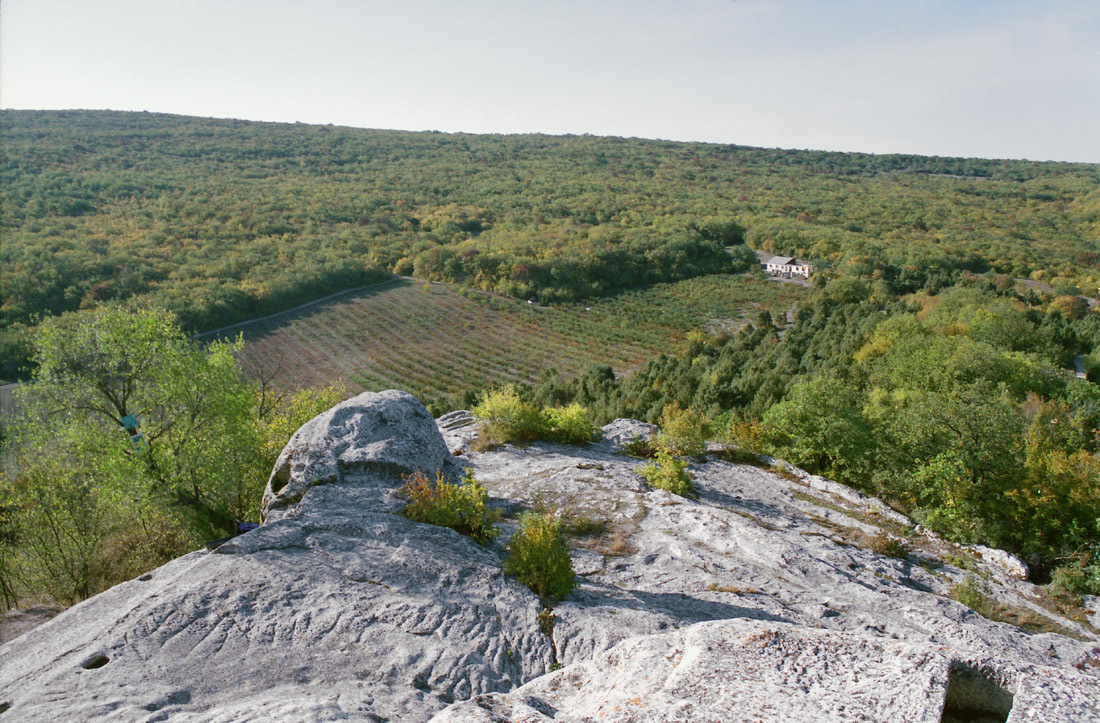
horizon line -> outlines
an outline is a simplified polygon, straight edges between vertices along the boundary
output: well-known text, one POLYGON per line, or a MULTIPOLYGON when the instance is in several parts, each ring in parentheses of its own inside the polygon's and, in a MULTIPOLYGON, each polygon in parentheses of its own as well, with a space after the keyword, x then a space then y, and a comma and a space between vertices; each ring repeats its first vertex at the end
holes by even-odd
POLYGON ((391 131, 409 133, 436 133, 448 135, 505 136, 539 135, 558 138, 575 137, 614 138, 686 144, 698 144, 716 146, 731 146, 744 149, 837 154, 885 157, 902 156, 937 159, 977 160, 991 162, 1015 162, 1078 165, 1100 165, 1100 162, 1089 161, 1048 159, 1044 160, 1019 157, 988 157, 930 154, 892 151, 888 152, 771 146, 762 146, 721 141, 693 140, 584 132, 569 132, 559 133, 543 131, 471 131, 455 130, 392 128, 352 125, 344 123, 276 120, 210 115, 204 115, 143 109, 139 110, 104 108, 5 108, 0 108, 0 113, 12 111, 37 112, 101 112, 158 115, 209 120, 219 120, 324 127, 334 127, 373 131, 391 131))

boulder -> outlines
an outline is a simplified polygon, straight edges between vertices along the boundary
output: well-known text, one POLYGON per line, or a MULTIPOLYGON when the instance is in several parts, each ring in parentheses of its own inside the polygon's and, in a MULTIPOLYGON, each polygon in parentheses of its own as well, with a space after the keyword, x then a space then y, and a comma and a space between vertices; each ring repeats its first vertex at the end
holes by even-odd
POLYGON ((978 552, 983 560, 993 565, 1013 578, 1020 580, 1026 580, 1029 576, 1029 568, 1022 560, 1008 552, 979 545, 975 545, 971 548, 978 552))
POLYGON ((373 480, 382 485, 389 485, 402 475, 421 469, 434 471, 452 463, 450 454, 431 415, 417 399, 408 393, 392 390, 379 393, 365 393, 341 403, 306 423, 288 441, 275 464, 263 496, 262 511, 265 520, 279 518, 312 487, 351 478, 358 480, 373 480))
POLYGON ((629 443, 636 441, 649 441, 658 433, 659 429, 656 425, 629 419, 618 418, 602 428, 602 442, 615 452, 622 452, 629 443))

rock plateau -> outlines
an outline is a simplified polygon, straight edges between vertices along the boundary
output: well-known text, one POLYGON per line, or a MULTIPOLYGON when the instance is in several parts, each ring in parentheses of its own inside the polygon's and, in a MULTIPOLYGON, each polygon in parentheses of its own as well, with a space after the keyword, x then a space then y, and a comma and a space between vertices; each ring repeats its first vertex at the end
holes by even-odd
POLYGON ((0 721, 122 720, 127 721, 672 721, 1100 721, 1100 638, 1094 628, 1047 611, 1011 556, 948 544, 919 530, 875 499, 774 461, 781 471, 723 461, 713 454, 691 465, 699 497, 690 500, 646 487, 621 445, 653 428, 624 419, 607 426, 602 441, 583 448, 543 444, 474 453, 475 421, 462 411, 433 420, 418 400, 402 392, 364 393, 307 422, 291 439, 274 468, 264 499, 265 524, 211 551, 197 551, 94 597, 0 647, 0 721), (572 538, 579 588, 553 610, 552 631, 536 597, 500 571, 505 542, 520 509, 556 509, 583 537, 572 538), (505 534, 485 547, 448 529, 413 522, 397 514, 402 504, 391 493, 409 471, 441 469, 455 476, 471 467, 502 512, 505 534), (999 609, 1040 621, 1067 634, 1035 633, 984 618, 946 595, 968 577, 999 609), (893 558, 874 552, 872 540, 890 535, 909 540, 908 554, 893 558))

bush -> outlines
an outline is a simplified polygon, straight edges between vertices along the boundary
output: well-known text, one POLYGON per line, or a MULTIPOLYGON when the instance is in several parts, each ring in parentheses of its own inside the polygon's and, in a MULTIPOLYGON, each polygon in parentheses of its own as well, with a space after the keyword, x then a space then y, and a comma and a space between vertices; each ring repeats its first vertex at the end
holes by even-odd
POLYGON ((546 429, 545 438, 558 443, 582 445, 592 441, 596 433, 595 428, 589 420, 586 409, 580 404, 574 403, 565 407, 559 408, 546 408, 542 410, 546 429))
POLYGON ((623 446, 623 450, 627 455, 644 459, 650 459, 654 457, 656 452, 650 440, 642 437, 636 437, 629 441, 623 446))
POLYGON ((664 407, 659 420, 660 431, 652 441, 657 450, 662 450, 671 455, 694 457, 703 454, 706 450, 707 425, 703 416, 690 407, 683 409, 675 402, 664 407))
POLYGON ((451 528, 484 544, 498 535, 500 530, 493 524, 495 516, 487 506, 488 495, 486 490, 469 471, 461 483, 449 483, 441 472, 437 472, 435 482, 418 470, 414 474, 405 476, 403 485, 396 494, 409 502, 401 513, 412 520, 451 528))
POLYGON ((484 449, 506 443, 525 444, 539 440, 543 440, 567 444, 585 444, 593 440, 596 431, 588 418, 586 408, 575 403, 562 408, 539 408, 520 399, 518 392, 512 384, 498 390, 485 393, 481 401, 471 412, 486 422, 479 436, 479 448, 484 449))
POLYGON ((688 496, 693 490, 691 480, 686 471, 687 462, 677 458, 662 450, 658 450, 654 462, 642 468, 641 474, 651 486, 662 489, 681 496, 688 496))
POLYGON ((473 415, 486 421, 479 438, 487 447, 510 442, 524 444, 543 438, 547 431, 546 421, 538 408, 521 400, 514 385, 508 385, 498 390, 485 393, 481 401, 472 411, 473 415))
POLYGON ((545 603, 563 598, 575 588, 576 583, 568 547, 560 522, 551 515, 525 512, 520 516, 518 529, 508 544, 508 555, 504 563, 505 571, 535 592, 545 603))
POLYGON ((1079 559, 1055 568, 1051 577, 1051 590, 1056 594, 1072 596, 1088 595, 1100 595, 1100 557, 1089 564, 1079 559))

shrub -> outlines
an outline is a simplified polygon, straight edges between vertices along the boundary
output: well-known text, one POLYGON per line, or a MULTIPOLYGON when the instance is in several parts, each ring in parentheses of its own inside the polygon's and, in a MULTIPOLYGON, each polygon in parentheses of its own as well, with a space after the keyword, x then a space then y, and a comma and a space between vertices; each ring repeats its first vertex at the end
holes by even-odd
POLYGON ((535 592, 544 601, 551 601, 563 598, 573 590, 576 584, 568 545, 564 536, 560 522, 551 515, 525 512, 520 516, 518 529, 507 545, 508 555, 504 563, 505 571, 535 592))
POLYGON ((507 385, 501 389, 484 394, 481 401, 472 411, 473 415, 486 421, 479 439, 487 446, 491 446, 508 442, 525 444, 542 438, 547 432, 546 421, 538 408, 521 400, 514 385, 507 385))
POLYGON ((693 457, 703 454, 706 450, 707 425, 703 416, 690 407, 682 410, 677 402, 664 406, 659 421, 660 431, 652 441, 655 447, 672 455, 693 457))
POLYGON ((1078 559, 1055 568, 1051 577, 1051 588, 1053 593, 1063 596, 1100 595, 1100 557, 1090 564, 1078 559))
POLYGON ((623 450, 626 454, 637 458, 650 459, 655 456, 656 451, 650 441, 642 437, 636 437, 629 441, 623 446, 623 450))
POLYGON ((724 425, 722 440, 726 445, 726 454, 729 461, 733 461, 750 464, 759 464, 759 452, 765 445, 761 437, 761 430, 758 422, 739 419, 731 415, 724 425))
POLYGON ((539 440, 544 440, 568 444, 585 444, 592 441, 596 431, 588 418, 586 408, 575 403, 562 408, 539 408, 520 399, 518 392, 512 384, 498 390, 485 393, 480 403, 472 410, 473 414, 486 422, 479 435, 478 449, 484 449, 505 443, 525 444, 539 440))
POLYGON ((574 403, 565 407, 557 408, 545 408, 542 412, 546 429, 546 438, 559 443, 583 445, 592 441, 596 432, 595 428, 589 420, 586 409, 580 404, 574 403))
POLYGON ((396 494, 409 502, 402 513, 412 520, 451 528, 484 544, 498 535, 500 530, 494 525, 495 514, 487 506, 487 491, 469 471, 461 483, 449 483, 441 472, 437 472, 435 482, 418 470, 414 474, 405 476, 403 485, 396 494))
POLYGON ((671 455, 665 451, 659 449, 653 463, 647 465, 641 469, 641 474, 651 486, 662 489, 681 496, 686 496, 693 491, 691 480, 686 471, 687 462, 671 455))

